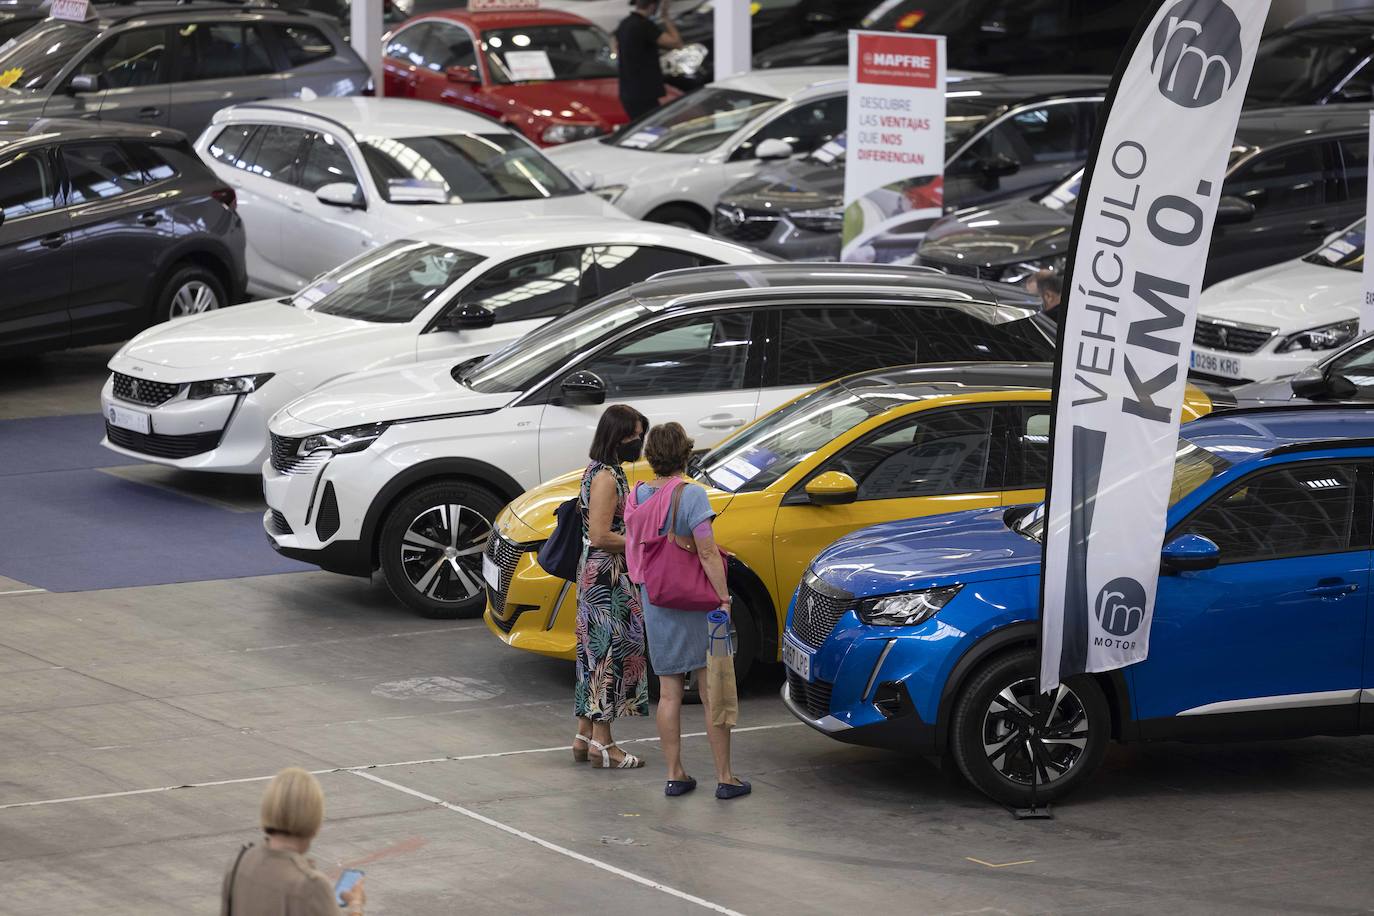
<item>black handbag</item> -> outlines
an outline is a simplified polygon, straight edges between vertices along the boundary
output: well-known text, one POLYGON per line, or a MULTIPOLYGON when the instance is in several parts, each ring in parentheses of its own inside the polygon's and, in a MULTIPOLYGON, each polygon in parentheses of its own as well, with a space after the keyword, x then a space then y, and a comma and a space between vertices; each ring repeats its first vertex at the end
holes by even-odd
POLYGON ((539 550, 537 556, 538 565, 552 576, 570 581, 576 581, 583 545, 580 496, 569 499, 559 506, 555 513, 556 525, 552 534, 539 550))

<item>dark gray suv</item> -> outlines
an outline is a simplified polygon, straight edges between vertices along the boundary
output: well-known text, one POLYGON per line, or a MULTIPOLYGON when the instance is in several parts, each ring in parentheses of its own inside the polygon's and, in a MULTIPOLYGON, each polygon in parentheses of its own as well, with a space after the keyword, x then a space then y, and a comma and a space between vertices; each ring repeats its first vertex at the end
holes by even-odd
POLYGON ((94 7, 97 18, 84 22, 49 20, 28 31, 0 53, 0 120, 52 117, 126 121, 177 129, 192 137, 199 134, 219 108, 243 102, 299 96, 304 92, 320 96, 360 94, 371 80, 367 67, 345 41, 334 21, 321 15, 259 7, 213 3, 148 4, 94 7))
POLYGON ((0 125, 0 334, 0 355, 13 355, 124 339, 151 324, 228 305, 242 296, 246 281, 244 227, 236 211, 236 194, 202 162, 184 137, 168 129, 44 120, 25 130, 0 125))

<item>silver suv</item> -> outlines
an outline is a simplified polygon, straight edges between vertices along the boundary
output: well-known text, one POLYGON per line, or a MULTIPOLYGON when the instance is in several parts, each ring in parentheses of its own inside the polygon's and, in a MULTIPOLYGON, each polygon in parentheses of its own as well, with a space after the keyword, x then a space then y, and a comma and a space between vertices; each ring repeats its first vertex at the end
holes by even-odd
POLYGON ((143 4, 93 7, 95 18, 82 22, 49 19, 0 51, 0 121, 50 117, 127 121, 152 126, 169 126, 192 136, 199 135, 219 108, 243 102, 308 95, 355 95, 367 89, 371 77, 366 65, 346 43, 335 22, 325 16, 260 7, 214 3, 143 4))

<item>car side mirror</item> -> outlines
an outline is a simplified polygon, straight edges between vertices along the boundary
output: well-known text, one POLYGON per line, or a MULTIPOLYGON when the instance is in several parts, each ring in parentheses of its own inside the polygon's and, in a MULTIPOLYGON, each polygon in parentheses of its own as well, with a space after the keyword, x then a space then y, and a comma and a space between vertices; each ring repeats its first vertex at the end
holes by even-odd
POLYGON ((1216 225, 1230 225, 1248 222, 1254 218, 1255 208, 1252 203, 1239 197, 1228 195, 1219 198, 1216 219, 1216 225))
POLYGON ((1327 372, 1316 366, 1311 366, 1296 374, 1290 381, 1290 386, 1295 396, 1313 400, 1328 399, 1344 400, 1358 396, 1358 388, 1351 380, 1340 374, 1327 372))
POLYGON ((1009 176, 1020 171, 1020 163, 1004 155, 999 154, 991 159, 980 160, 978 166, 979 171, 988 178, 1000 178, 1009 176))
POLYGON ((472 85, 480 83, 480 76, 469 67, 458 66, 450 67, 446 71, 446 76, 449 82, 459 84, 472 85))
POLYGON ((87 74, 80 74, 72 77, 68 84, 69 90, 72 94, 89 93, 98 91, 98 82, 96 76, 87 74))
POLYGON ((455 331, 473 329, 481 329, 493 326, 495 322, 495 315, 491 310, 476 304, 465 304, 456 311, 448 314, 439 322, 438 329, 446 331, 455 331))
POLYGON ((1166 570, 1175 572, 1208 570, 1217 567, 1220 559, 1220 550, 1217 544, 1204 536, 1192 533, 1185 533, 1175 538, 1165 545, 1161 554, 1161 563, 1166 570))
POLYGON ((582 190, 590 192, 595 188, 597 181, 596 177, 590 172, 584 169, 578 168, 571 168, 566 171, 567 176, 582 190))
POLYGON ((603 404, 607 398, 606 384, 597 374, 586 370, 577 370, 565 377, 560 384, 563 403, 568 406, 593 406, 603 404))
POLYGON ((851 475, 837 471, 827 471, 813 478, 805 485, 804 490, 810 502, 818 506, 833 506, 854 503, 857 499, 858 484, 851 475))
POLYGON ((365 208, 363 196, 358 185, 352 182, 330 182, 317 189, 316 196, 320 202, 330 206, 361 209, 365 208))
POLYGON ((773 160, 790 158, 795 152, 791 144, 780 139, 770 138, 764 140, 758 144, 755 150, 755 157, 760 160, 773 160))

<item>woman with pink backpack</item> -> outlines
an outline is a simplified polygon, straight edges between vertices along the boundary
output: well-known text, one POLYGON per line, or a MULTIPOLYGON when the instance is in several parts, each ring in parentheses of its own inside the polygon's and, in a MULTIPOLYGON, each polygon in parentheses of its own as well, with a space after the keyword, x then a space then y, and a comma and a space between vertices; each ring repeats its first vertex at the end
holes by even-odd
POLYGON ((665 794, 673 798, 695 790, 697 781, 686 773, 681 760, 681 711, 686 673, 693 672, 700 691, 717 777, 716 798, 731 799, 751 793, 750 783, 736 778, 730 767, 730 726, 713 724, 712 699, 707 690, 708 612, 718 609, 729 613, 730 603, 724 558, 714 539, 711 522, 714 515, 704 488, 683 479, 694 444, 680 424, 671 422, 650 428, 643 452, 658 478, 635 486, 626 505, 626 556, 631 580, 641 585, 641 601, 651 664, 661 683, 656 722, 668 770, 665 794))

